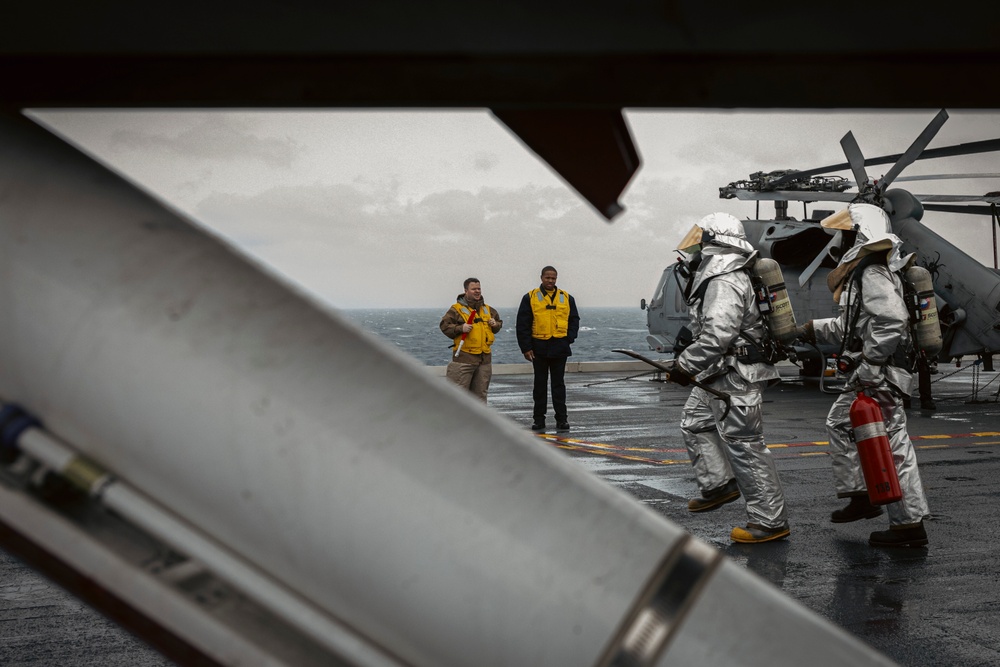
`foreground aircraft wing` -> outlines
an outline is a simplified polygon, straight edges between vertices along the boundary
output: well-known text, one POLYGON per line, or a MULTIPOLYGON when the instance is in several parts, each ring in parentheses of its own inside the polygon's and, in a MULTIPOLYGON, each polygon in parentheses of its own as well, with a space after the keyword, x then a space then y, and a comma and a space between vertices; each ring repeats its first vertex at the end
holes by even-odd
POLYGON ((0 336, 0 400, 5 468, 0 484, 0 544, 135 632, 180 664, 423 666, 730 664, 786 664, 888 666, 890 661, 620 490, 612 488, 460 389, 430 376, 416 361, 361 331, 25 118, 0 114, 0 210, 4 274, 0 336), (782 648, 780 655, 745 651, 748 638, 782 648), (457 412, 475 420, 476 438, 455 425, 457 412))

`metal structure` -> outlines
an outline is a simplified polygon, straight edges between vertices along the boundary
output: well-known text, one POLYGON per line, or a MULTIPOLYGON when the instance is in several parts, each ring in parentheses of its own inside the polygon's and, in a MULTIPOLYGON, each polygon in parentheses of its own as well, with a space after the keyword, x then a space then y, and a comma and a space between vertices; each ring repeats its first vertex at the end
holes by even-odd
POLYGON ((744 624, 748 607, 766 607, 768 620, 748 632, 784 645, 783 653, 802 661, 820 643, 859 666, 889 663, 629 497, 603 483, 511 422, 301 295, 25 118, 0 118, 0 212, 4 268, 0 301, 6 316, 0 336, 4 469, 0 515, 4 545, 185 664, 516 665, 693 665, 722 650, 736 664, 745 664, 739 633, 721 649, 711 626, 744 624), (455 425, 455 411, 475 416, 477 438, 455 425))
POLYGON ((602 214, 612 218, 621 208, 616 199, 640 163, 621 113, 622 108, 1000 108, 1000 94, 988 83, 1000 65, 1000 49, 992 29, 1000 9, 992 6, 977 9, 975 22, 960 12, 901 12, 883 4, 865 8, 865 20, 815 4, 771 9, 740 3, 718 11, 692 0, 633 0, 620 7, 591 0, 512 0, 497 5, 446 0, 415 4, 402 0, 383 0, 377 3, 275 3, 259 0, 207 3, 186 0, 152 5, 140 14, 125 0, 107 0, 95 8, 58 0, 44 4, 18 3, 6 8, 0 34, 0 105, 12 108, 71 107, 193 108, 464 107, 488 108, 602 214), (858 86, 858 72, 877 73, 881 85, 858 86), (794 98, 775 95, 796 81, 794 98))
POLYGON ((986 85, 1000 62, 992 27, 1000 7, 983 7, 975 23, 962 14, 938 13, 929 29, 920 13, 867 7, 864 21, 817 6, 764 10, 745 4, 723 13, 705 3, 644 0, 622 4, 512 1, 478 9, 467 2, 291 3, 240 2, 143 5, 114 0, 100 3, 22 3, 6 8, 0 31, 0 232, 4 256, 0 294, 0 397, 4 402, 0 543, 183 664, 524 665, 810 664, 889 665, 888 661, 628 497, 604 485, 460 392, 426 377, 416 364, 380 345, 21 116, 26 108, 487 107, 609 220, 621 209, 617 199, 640 162, 622 115, 623 107, 775 107, 774 89, 824 72, 822 85, 800 87, 794 104, 801 108, 998 107, 1000 93, 986 85), (475 416, 481 438, 469 440, 453 422, 455 408, 475 416), (858 71, 877 71, 894 85, 856 86, 858 71))

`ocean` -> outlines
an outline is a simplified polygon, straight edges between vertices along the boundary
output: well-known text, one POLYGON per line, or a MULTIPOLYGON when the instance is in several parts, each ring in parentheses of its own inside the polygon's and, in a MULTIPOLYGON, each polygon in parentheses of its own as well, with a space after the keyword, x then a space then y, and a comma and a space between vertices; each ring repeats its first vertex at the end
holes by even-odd
MULTIPOLYGON (((448 364, 450 341, 440 332, 439 323, 447 307, 439 309, 345 309, 339 311, 363 329, 375 334, 429 366, 442 366, 448 364)), ((623 355, 611 351, 615 348, 632 349, 641 353, 649 350, 646 340, 646 313, 637 306, 629 308, 613 307, 595 308, 580 307, 580 328, 578 337, 572 347, 572 361, 620 361, 629 359, 623 355)), ((492 350, 494 364, 513 363, 526 363, 516 342, 515 325, 517 307, 498 308, 505 326, 498 332, 492 350)))

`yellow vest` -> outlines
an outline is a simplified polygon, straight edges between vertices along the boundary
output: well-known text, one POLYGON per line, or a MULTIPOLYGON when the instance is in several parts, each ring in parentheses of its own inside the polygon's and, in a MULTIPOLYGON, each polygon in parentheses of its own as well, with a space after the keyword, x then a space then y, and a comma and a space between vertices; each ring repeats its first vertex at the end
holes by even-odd
MULTIPOLYGON (((472 354, 491 353, 491 345, 495 338, 494 334, 488 323, 492 316, 489 306, 484 304, 479 310, 478 317, 480 321, 472 323, 472 328, 468 333, 462 347, 462 351, 472 354)), ((463 323, 467 322, 472 311, 470 307, 456 302, 453 306, 461 315, 463 323)), ((461 339, 461 335, 453 341, 452 350, 456 347, 461 339)))
POLYGON ((566 292, 557 289, 553 299, 549 298, 541 288, 535 288, 528 294, 533 313, 532 330, 532 337, 537 339, 546 340, 552 338, 563 338, 567 336, 570 311, 569 296, 566 292))

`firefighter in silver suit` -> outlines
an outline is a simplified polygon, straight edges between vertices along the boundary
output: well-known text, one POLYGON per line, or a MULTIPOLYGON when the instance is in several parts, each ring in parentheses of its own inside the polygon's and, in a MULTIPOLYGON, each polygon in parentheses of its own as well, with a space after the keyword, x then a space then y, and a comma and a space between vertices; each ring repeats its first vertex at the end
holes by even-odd
POLYGON ((828 285, 840 307, 840 317, 814 320, 801 327, 800 333, 806 341, 841 345, 841 363, 847 367, 846 387, 833 404, 826 420, 835 487, 838 498, 849 498, 849 504, 831 514, 831 522, 843 523, 880 516, 884 511, 870 502, 853 437, 849 411, 857 392, 863 390, 880 404, 903 497, 900 501, 887 505, 891 529, 871 532, 869 544, 879 547, 919 547, 928 544, 923 521, 930 514, 913 447, 907 431, 902 399, 908 395, 911 382, 909 352, 912 348, 909 320, 900 273, 912 262, 913 254, 903 256, 901 240, 891 232, 888 216, 882 208, 871 204, 855 203, 846 210, 823 221, 823 227, 841 230, 847 248, 838 266, 828 277, 828 285))
POLYGON ((671 378, 686 386, 692 378, 732 397, 729 412, 724 416, 725 405, 704 389, 694 387, 684 407, 681 428, 702 496, 689 501, 689 511, 708 511, 741 497, 745 498, 748 521, 745 527, 734 527, 731 534, 732 541, 752 544, 780 539, 789 536, 783 489, 772 457, 764 442, 761 405, 763 390, 780 378, 774 365, 763 358, 759 350, 765 332, 748 269, 757 253, 747 241, 741 221, 726 213, 713 213, 702 219, 679 249, 692 257, 686 295, 691 314, 691 343, 679 352, 671 367, 671 378))

